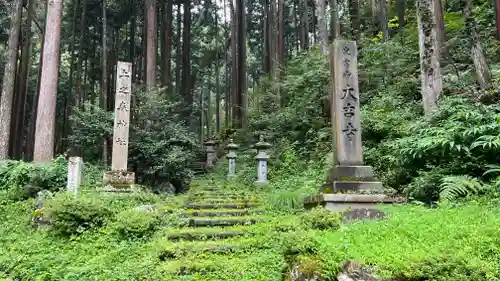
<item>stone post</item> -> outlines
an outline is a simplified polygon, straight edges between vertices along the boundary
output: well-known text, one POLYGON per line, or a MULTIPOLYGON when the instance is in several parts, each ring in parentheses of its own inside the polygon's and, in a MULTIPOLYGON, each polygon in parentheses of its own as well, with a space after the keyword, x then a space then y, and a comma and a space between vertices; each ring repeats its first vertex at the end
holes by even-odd
POLYGON ((259 142, 254 145, 254 146, 257 150, 257 154, 255 157, 256 160, 258 165, 257 170, 257 181, 254 183, 257 185, 266 185, 268 184, 267 175, 267 162, 269 158, 267 151, 271 146, 272 145, 267 142, 265 142, 262 135, 260 135, 259 142))
POLYGON ((238 149, 238 145, 233 143, 233 139, 230 139, 230 143, 225 147, 228 151, 228 153, 226 157, 228 158, 228 171, 227 178, 228 180, 234 178, 236 170, 236 157, 237 159, 236 150, 238 149))
POLYGON ((135 174, 127 170, 129 135, 130 111, 131 109, 130 104, 132 88, 132 63, 126 62, 118 61, 117 66, 116 92, 115 101, 115 113, 113 137, 112 160, 112 171, 106 172, 103 177, 103 183, 107 191, 129 192, 135 181, 135 174))
POLYGON ((67 190, 71 192, 76 196, 78 192, 78 190, 81 184, 82 180, 83 162, 81 157, 69 157, 68 164, 67 185, 67 190))
POLYGON ((217 142, 213 140, 209 140, 205 142, 204 141, 206 156, 206 167, 209 168, 213 168, 216 160, 216 148, 217 142))

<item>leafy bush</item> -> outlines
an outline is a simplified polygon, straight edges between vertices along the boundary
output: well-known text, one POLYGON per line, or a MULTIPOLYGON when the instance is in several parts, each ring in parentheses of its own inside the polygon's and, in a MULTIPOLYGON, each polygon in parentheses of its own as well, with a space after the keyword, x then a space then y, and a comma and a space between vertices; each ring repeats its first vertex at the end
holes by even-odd
POLYGON ((316 207, 305 213, 301 215, 301 222, 306 228, 322 230, 331 230, 338 229, 340 225, 340 217, 338 213, 334 213, 322 207, 316 207))
POLYGON ((271 211, 278 213, 290 213, 292 214, 302 210, 303 206, 302 201, 302 194, 298 191, 282 191, 280 192, 276 192, 268 196, 267 204, 267 208, 271 211))
MULTIPOLYGON (((158 93, 147 93, 138 91, 134 93, 135 101, 131 114, 133 118, 130 125, 129 156, 129 161, 136 172, 137 182, 154 186, 163 181, 168 181, 178 188, 186 185, 192 171, 187 168, 187 164, 193 161, 195 156, 194 152, 197 147, 195 143, 196 137, 181 120, 176 110, 179 104, 173 103, 158 93)), ((103 138, 111 139, 113 128, 113 112, 108 112, 96 106, 88 105, 92 110, 78 111, 73 118, 75 126, 69 140, 84 152, 83 158, 98 162, 103 138)))
POLYGON ((134 238, 139 238, 148 237, 154 233, 158 229, 160 220, 157 214, 152 212, 143 212, 133 209, 120 212, 116 215, 115 220, 111 225, 112 228, 119 237, 123 239, 134 238))
POLYGON ((67 161, 64 157, 60 156, 48 163, 28 163, 21 161, 6 161, 0 164, 0 190, 7 194, 10 199, 15 200, 24 200, 36 196, 37 192, 41 190, 57 191, 61 189, 65 188, 67 179, 67 161))
POLYGON ((105 203, 94 195, 74 197, 73 195, 67 194, 58 194, 52 201, 48 202, 47 214, 51 222, 51 227, 54 232, 63 236, 68 236, 80 234, 86 230, 99 228, 105 225, 108 219, 112 216, 112 212, 105 203))

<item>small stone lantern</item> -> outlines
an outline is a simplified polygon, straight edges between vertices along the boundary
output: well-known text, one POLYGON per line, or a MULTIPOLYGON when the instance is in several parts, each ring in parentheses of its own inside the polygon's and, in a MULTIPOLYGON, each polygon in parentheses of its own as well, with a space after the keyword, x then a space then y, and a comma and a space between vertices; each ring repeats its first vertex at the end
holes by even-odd
POLYGON ((234 144, 233 139, 230 139, 230 143, 226 146, 226 148, 228 151, 228 153, 226 157, 228 158, 228 170, 227 179, 231 179, 235 176, 236 166, 236 157, 237 159, 236 150, 238 149, 238 145, 236 144, 234 144))
POLYGON ((266 185, 268 184, 267 175, 267 162, 269 158, 269 156, 267 153, 267 149, 269 149, 272 145, 267 142, 265 142, 262 135, 260 135, 259 140, 260 141, 253 146, 257 149, 257 154, 254 159, 256 159, 258 164, 257 171, 257 181, 254 183, 257 185, 266 185))
POLYGON ((206 156, 206 167, 209 168, 213 168, 215 160, 216 160, 216 148, 217 142, 214 140, 209 140, 205 142, 204 141, 206 156))

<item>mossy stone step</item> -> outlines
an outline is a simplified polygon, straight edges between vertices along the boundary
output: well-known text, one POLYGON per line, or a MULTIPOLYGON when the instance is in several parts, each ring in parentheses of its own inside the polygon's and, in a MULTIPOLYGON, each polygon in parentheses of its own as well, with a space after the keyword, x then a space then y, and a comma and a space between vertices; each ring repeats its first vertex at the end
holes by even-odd
POLYGON ((249 203, 245 203, 241 204, 235 203, 214 204, 202 204, 194 203, 192 204, 185 204, 183 208, 186 209, 222 209, 220 208, 229 209, 240 209, 253 208, 261 206, 261 204, 249 203))
POLYGON ((190 231, 167 234, 167 239, 172 240, 190 240, 215 239, 222 239, 251 234, 247 231, 243 230, 221 230, 219 231, 204 232, 190 231))
POLYGON ((236 237, 220 240, 196 241, 182 241, 174 243, 170 242, 164 245, 158 245, 157 247, 160 251, 159 255, 162 260, 181 258, 184 256, 191 254, 204 253, 223 253, 240 251, 248 248, 255 249, 258 247, 263 248, 264 243, 253 237, 236 237))
MULTIPOLYGON (((221 280, 216 277, 225 276, 224 280, 261 280, 278 280, 282 275, 282 266, 285 262, 284 258, 278 253, 268 250, 253 251, 237 254, 205 254, 201 257, 195 256, 189 256, 179 259, 165 261, 161 269, 162 272, 168 276, 183 276, 182 280, 221 280), (270 268, 270 270, 262 271, 263 267, 270 268), (205 277, 202 279, 196 278, 196 276, 205 277), (214 277, 212 279, 206 279, 206 277, 214 277), (270 272, 273 276, 269 276, 270 272)), ((170 280, 179 280, 181 279, 167 279, 170 280)))
POLYGON ((199 198, 201 199, 191 200, 187 200, 186 203, 191 204, 257 204, 262 202, 262 200, 254 199, 213 199, 199 198))
POLYGON ((180 216, 185 217, 214 217, 233 216, 237 217, 238 216, 242 216, 255 215, 264 214, 264 210, 220 210, 222 211, 214 210, 192 210, 194 211, 183 212, 179 214, 180 216))
POLYGON ((228 217, 225 219, 221 218, 213 219, 209 218, 203 219, 190 219, 189 222, 189 226, 193 227, 206 226, 223 226, 246 225, 250 225, 266 221, 265 219, 261 218, 237 218, 228 217))

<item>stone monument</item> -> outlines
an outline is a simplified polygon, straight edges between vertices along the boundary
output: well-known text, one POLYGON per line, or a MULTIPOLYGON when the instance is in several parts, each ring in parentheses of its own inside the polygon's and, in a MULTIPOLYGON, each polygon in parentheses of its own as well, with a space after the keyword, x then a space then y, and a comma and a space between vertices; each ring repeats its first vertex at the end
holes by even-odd
POLYGON ((69 157, 68 164, 67 185, 67 190, 71 192, 76 196, 78 192, 78 190, 81 184, 82 180, 83 162, 81 157, 69 157))
POLYGON ((383 195, 384 190, 382 185, 374 175, 372 167, 363 165, 363 156, 361 135, 359 91, 358 84, 357 55, 356 41, 335 40, 330 53, 330 65, 332 69, 332 94, 330 95, 333 132, 333 166, 330 170, 327 177, 327 183, 322 186, 323 195, 306 197, 304 201, 307 208, 316 205, 323 205, 329 209, 338 210, 350 207, 355 208, 361 207, 365 208, 377 203, 393 203, 395 199, 383 195))
POLYGON ((131 109, 130 105, 132 89, 132 63, 126 62, 118 61, 117 66, 116 92, 115 101, 115 113, 113 137, 112 158, 112 171, 105 172, 103 178, 103 182, 106 191, 129 192, 135 182, 135 174, 127 170, 129 135, 130 111, 131 109))

